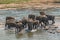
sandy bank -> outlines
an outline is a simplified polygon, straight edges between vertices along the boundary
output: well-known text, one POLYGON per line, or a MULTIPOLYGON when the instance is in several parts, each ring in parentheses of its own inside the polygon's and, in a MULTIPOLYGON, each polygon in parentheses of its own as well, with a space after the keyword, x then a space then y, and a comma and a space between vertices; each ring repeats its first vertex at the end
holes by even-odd
POLYGON ((60 4, 50 3, 43 3, 33 2, 29 3, 30 2, 26 3, 22 3, 18 4, 11 3, 13 4, 0 4, 0 9, 6 9, 4 10, 11 9, 42 9, 55 8, 60 8, 60 4))

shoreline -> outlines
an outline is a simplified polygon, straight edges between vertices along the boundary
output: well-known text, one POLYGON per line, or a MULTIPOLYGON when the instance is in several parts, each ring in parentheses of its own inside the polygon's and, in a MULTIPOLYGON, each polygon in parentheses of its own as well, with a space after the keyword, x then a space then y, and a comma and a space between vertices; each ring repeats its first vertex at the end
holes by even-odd
POLYGON ((8 10, 13 9, 11 10, 22 9, 41 9, 42 10, 55 8, 60 8, 60 4, 58 3, 59 4, 55 3, 50 3, 46 4, 42 3, 24 3, 18 4, 12 3, 10 4, 0 4, 0 8, 1 10, 5 9, 3 10, 8 10))

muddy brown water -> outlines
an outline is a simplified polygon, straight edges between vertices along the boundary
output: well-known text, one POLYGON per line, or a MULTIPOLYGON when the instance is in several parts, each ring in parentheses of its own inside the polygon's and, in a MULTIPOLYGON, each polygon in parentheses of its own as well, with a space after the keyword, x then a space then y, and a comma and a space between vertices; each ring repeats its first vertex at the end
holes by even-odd
MULTIPOLYGON (((4 25, 2 26, 0 25, 1 26, 0 31, 0 40, 60 40, 60 33, 55 33, 55 34, 47 32, 48 31, 43 30, 39 30, 35 32, 32 33, 32 32, 27 33, 29 32, 24 32, 21 34, 15 34, 15 32, 13 31, 4 30, 4 25)), ((40 10, 0 10, 0 21, 1 23, 5 22, 5 18, 8 16, 12 16, 16 18, 18 20, 22 19, 25 15, 27 18, 27 15, 32 13, 36 15, 39 15, 40 10)), ((46 13, 51 15, 55 15, 56 17, 60 17, 60 8, 56 8, 56 9, 49 10, 45 10, 46 13)), ((60 18, 56 19, 56 24, 59 24, 60 22, 60 18)))

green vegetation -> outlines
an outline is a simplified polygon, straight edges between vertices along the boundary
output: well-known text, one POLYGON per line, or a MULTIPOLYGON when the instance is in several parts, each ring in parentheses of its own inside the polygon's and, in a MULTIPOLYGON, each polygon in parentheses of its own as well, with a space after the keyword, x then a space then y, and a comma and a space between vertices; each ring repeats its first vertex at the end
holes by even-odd
POLYGON ((60 0, 55 0, 54 3, 60 3, 60 0))
POLYGON ((4 4, 15 3, 27 2, 31 0, 0 0, 0 4, 4 4))

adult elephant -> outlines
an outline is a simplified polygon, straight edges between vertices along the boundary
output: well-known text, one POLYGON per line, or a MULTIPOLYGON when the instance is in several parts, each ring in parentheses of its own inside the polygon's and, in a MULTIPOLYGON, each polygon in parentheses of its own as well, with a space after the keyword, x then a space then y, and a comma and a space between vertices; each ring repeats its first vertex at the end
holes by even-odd
POLYGON ((55 16, 50 15, 46 15, 48 19, 48 20, 52 21, 52 24, 56 23, 55 22, 55 16))
POLYGON ((6 17, 5 28, 6 30, 6 28, 10 29, 11 27, 15 27, 16 25, 15 18, 11 17, 6 17))
POLYGON ((53 25, 55 22, 55 16, 51 15, 48 15, 43 12, 40 12, 40 15, 45 16, 47 17, 48 23, 50 19, 50 22, 51 20, 53 25))

